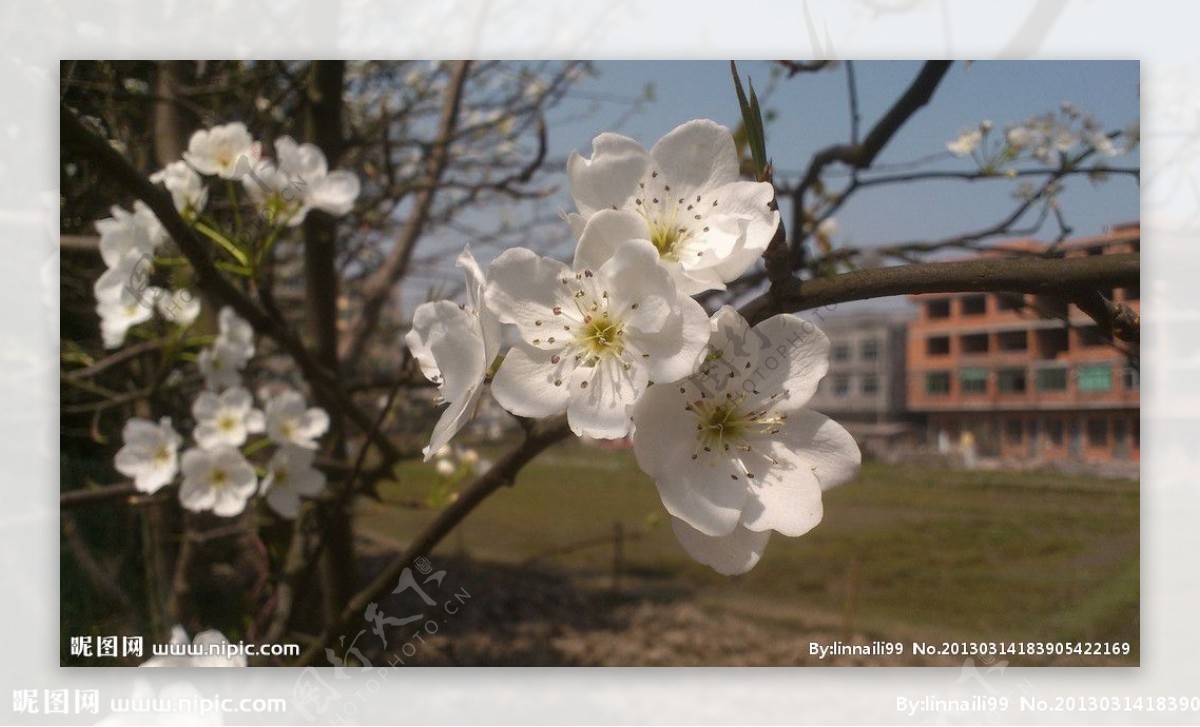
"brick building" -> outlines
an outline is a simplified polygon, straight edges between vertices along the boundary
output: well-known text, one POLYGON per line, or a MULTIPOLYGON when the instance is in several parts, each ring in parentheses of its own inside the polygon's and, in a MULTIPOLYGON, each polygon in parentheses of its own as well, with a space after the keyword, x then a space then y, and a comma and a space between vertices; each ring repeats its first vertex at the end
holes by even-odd
MULTIPOLYGON (((919 309, 908 336, 908 407, 926 417, 928 441, 941 451, 1021 461, 1033 465, 1061 462, 1137 462, 1140 457, 1140 391, 1138 370, 1129 364, 1137 355, 1136 347, 1120 341, 1115 347, 1077 307, 1053 296, 1006 294, 932 294, 911 297, 919 309)), ((1065 242, 1059 247, 1068 258, 1139 251, 1139 224, 1117 226, 1099 236, 1065 242)), ((1101 291, 1112 300, 1139 309, 1139 288, 1101 291)), ((1023 252, 1046 250, 1042 243, 1026 242, 1019 245, 1023 252)))
POLYGON ((809 405, 814 409, 832 417, 847 428, 867 453, 881 456, 912 430, 905 406, 906 389, 905 382, 906 330, 911 314, 864 312, 826 317, 815 322, 830 338, 830 371, 822 380, 809 405))

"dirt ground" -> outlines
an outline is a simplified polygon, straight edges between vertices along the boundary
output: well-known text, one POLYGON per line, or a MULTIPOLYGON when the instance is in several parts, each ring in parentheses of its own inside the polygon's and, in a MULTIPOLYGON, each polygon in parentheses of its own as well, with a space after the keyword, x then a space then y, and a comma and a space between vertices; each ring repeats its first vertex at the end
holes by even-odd
MULTIPOLYGON (((422 621, 402 627, 385 627, 386 648, 365 620, 355 646, 377 667, 385 663, 422 666, 964 666, 964 657, 913 656, 910 639, 860 631, 850 633, 789 615, 787 621, 714 606, 695 593, 677 588, 667 590, 632 579, 617 593, 608 578, 597 584, 581 583, 551 569, 513 566, 441 555, 431 565, 447 572, 442 581, 425 587, 436 606, 423 606, 416 592, 393 593, 376 610, 395 618, 423 613, 422 621), (836 655, 822 659, 810 653, 810 644, 861 644, 896 640, 904 642, 904 656, 836 655)), ((391 553, 378 547, 363 563, 365 573, 377 568, 391 553)), ((1079 666, 1086 662, 1039 659, 1010 663, 1079 666)), ((1088 666, 1115 662, 1089 659, 1088 666)), ((995 660, 975 659, 976 665, 992 664, 995 660)))

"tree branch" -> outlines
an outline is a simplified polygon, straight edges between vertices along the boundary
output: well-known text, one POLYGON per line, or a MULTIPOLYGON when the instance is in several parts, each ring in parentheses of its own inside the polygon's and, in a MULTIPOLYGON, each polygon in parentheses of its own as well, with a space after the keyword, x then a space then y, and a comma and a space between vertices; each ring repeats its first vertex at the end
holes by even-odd
POLYGON ((438 184, 448 163, 450 143, 453 137, 471 61, 459 61, 454 65, 445 93, 436 140, 431 146, 426 162, 427 186, 418 191, 411 214, 397 241, 381 267, 373 273, 363 286, 361 307, 351 320, 339 349, 340 360, 346 362, 359 360, 373 330, 380 311, 391 295, 395 284, 405 275, 415 245, 425 228, 438 190, 438 184))
MULTIPOLYGON (((83 158, 93 161, 116 183, 147 204, 194 268, 196 286, 218 301, 229 305, 260 334, 270 337, 292 356, 310 384, 326 392, 333 403, 362 431, 370 431, 371 418, 343 392, 337 379, 313 357, 301 340, 285 326, 280 325, 242 291, 220 273, 209 254, 209 246, 197 238, 188 224, 178 213, 167 190, 152 183, 135 169, 106 141, 87 129, 71 110, 63 106, 60 110, 61 143, 83 158)), ((384 436, 379 435, 375 443, 392 459, 400 459, 404 454, 384 436)))
POLYGON ((776 290, 758 297, 743 309, 743 315, 753 324, 778 313, 804 310, 851 301, 898 295, 963 292, 1015 292, 1061 296, 1072 291, 1085 291, 1109 287, 1125 287, 1137 285, 1140 279, 1139 256, 1136 252, 1069 259, 1039 258, 1009 258, 914 264, 857 271, 801 281, 794 278, 776 286, 776 290))

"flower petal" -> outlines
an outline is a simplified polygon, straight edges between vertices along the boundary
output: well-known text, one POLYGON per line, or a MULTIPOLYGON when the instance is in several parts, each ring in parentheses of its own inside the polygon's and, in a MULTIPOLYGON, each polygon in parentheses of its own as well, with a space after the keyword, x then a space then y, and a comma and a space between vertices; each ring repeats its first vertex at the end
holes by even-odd
POLYGON ((564 264, 550 258, 542 257, 525 248, 512 248, 501 254, 489 267, 489 279, 485 296, 487 305, 502 323, 516 324, 523 339, 532 345, 533 339, 542 339, 544 330, 537 322, 555 321, 557 314, 553 311, 557 305, 565 316, 573 315, 575 311, 570 292, 560 281, 575 277, 574 272, 564 264))
POLYGON ((797 537, 809 531, 821 521, 823 514, 820 484, 805 460, 794 451, 781 447, 771 450, 776 462, 761 472, 751 481, 750 490, 741 519, 741 524, 752 531, 775 530, 786 536, 797 537))
POLYGON ((644 240, 627 240, 620 243, 612 255, 596 272, 597 288, 610 293, 609 309, 628 326, 644 333, 653 333, 662 329, 670 321, 680 299, 670 276, 664 267, 658 264, 659 256, 652 244, 644 240))
POLYGON ((564 355, 557 364, 552 362, 553 352, 544 351, 519 342, 509 350, 492 383, 492 395, 503 408, 517 416, 540 418, 563 413, 567 409, 569 398, 568 386, 571 376, 572 359, 564 355))
POLYGON ((440 417, 434 428, 431 438, 430 444, 423 448, 424 461, 429 461, 439 449, 447 445, 456 434, 473 418, 482 389, 482 379, 470 387, 458 398, 450 401, 449 405, 440 417))
POLYGON ((621 206, 636 193, 638 183, 647 172, 650 162, 649 156, 635 140, 613 133, 603 133, 593 139, 593 154, 590 160, 573 151, 568 160, 567 169, 571 195, 580 213, 586 217, 602 209, 621 206))
POLYGON ((628 408, 634 404, 647 386, 646 369, 641 366, 632 366, 626 370, 619 359, 610 356, 601 359, 594 367, 580 366, 575 369, 570 380, 570 399, 568 407, 568 421, 575 435, 606 439, 616 439, 629 435, 632 425, 628 408))
POLYGON ((335 217, 342 216, 349 213, 361 192, 361 182, 355 174, 344 170, 338 170, 316 180, 306 188, 305 195, 308 206, 321 210, 335 217))
POLYGON ((660 383, 676 381, 693 373, 704 358, 710 334, 710 321, 702 306, 693 299, 681 296, 678 300, 680 304, 680 315, 671 319, 663 329, 647 336, 637 331, 630 331, 628 335, 630 347, 649 355, 644 361, 649 379, 660 383))
POLYGON ((673 191, 684 197, 698 191, 711 189, 739 180, 739 164, 732 134, 728 129, 710 120, 701 119, 690 121, 679 126, 666 135, 651 149, 650 154, 658 170, 665 176, 673 191))
POLYGON ((758 532, 751 531, 743 527, 738 527, 726 536, 709 536, 697 530, 678 518, 672 517, 672 529, 683 548, 698 562, 709 566, 722 575, 738 575, 748 572, 757 564, 770 538, 770 531, 758 532))
POLYGON ((851 480, 858 474, 861 464, 861 452, 855 440, 843 426, 823 414, 807 409, 790 413, 778 436, 780 446, 794 450, 816 477, 823 491, 851 480))
POLYGON ((786 411, 795 410, 806 404, 815 392, 820 379, 827 373, 830 343, 827 335, 811 322, 790 314, 780 314, 761 322, 753 328, 748 340, 758 339, 749 345, 758 347, 752 371, 747 378, 753 381, 763 400, 776 392, 787 391, 786 395, 775 399, 774 409, 786 411))
POLYGON ((701 449, 696 433, 697 420, 685 407, 689 402, 674 384, 655 384, 647 389, 633 409, 632 415, 635 426, 633 440, 635 456, 641 469, 653 478, 667 511, 708 535, 725 535, 732 531, 739 520, 748 492, 744 479, 733 480, 734 468, 731 460, 711 458, 700 459, 701 449))
POLYGON ((576 270, 590 269, 594 271, 599 270, 616 252, 619 247, 628 240, 648 240, 648 232, 645 221, 635 211, 603 209, 591 216, 583 226, 572 267, 576 270))
POLYGON ((741 238, 736 247, 715 266, 715 270, 724 282, 735 280, 752 267, 765 251, 778 227, 780 219, 778 210, 770 210, 770 204, 775 194, 770 184, 740 181, 725 186, 714 194, 719 200, 723 216, 736 219, 741 230, 741 238))

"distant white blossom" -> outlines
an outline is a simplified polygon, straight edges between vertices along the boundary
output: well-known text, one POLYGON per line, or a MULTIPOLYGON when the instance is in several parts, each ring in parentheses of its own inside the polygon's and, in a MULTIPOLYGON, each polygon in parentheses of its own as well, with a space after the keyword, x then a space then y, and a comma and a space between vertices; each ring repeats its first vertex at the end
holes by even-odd
POLYGON ((278 514, 284 518, 293 519, 298 516, 302 497, 314 497, 320 494, 325 487, 326 479, 324 474, 312 466, 315 454, 312 450, 290 445, 284 445, 279 448, 272 457, 268 466, 268 474, 263 478, 261 489, 269 506, 278 514))
POLYGON ((274 161, 263 161, 255 165, 253 171, 242 178, 246 190, 259 206, 268 211, 272 220, 284 221, 291 226, 300 225, 310 209, 322 210, 334 216, 342 216, 350 211, 361 190, 359 178, 349 171, 341 170, 329 172, 326 157, 320 148, 310 143, 297 144, 290 136, 282 136, 275 140, 276 157, 274 161))
POLYGON ((211 511, 220 517, 232 517, 241 513, 257 489, 258 479, 253 467, 235 447, 219 446, 209 450, 194 448, 186 450, 182 455, 181 468, 183 479, 179 494, 181 505, 191 511, 211 511))
POLYGON ((185 289, 177 289, 170 292, 163 291, 156 298, 156 307, 159 313, 165 320, 185 328, 193 324, 201 311, 201 301, 196 295, 185 289))
POLYGON ((239 447, 246 443, 248 434, 264 431, 264 418, 262 412, 253 408, 253 396, 245 388, 235 387, 224 390, 220 395, 209 391, 201 392, 193 404, 192 411, 196 424, 193 435, 198 445, 203 449, 213 449, 221 445, 239 447))
POLYGON ((184 153, 184 159, 198 172, 205 175, 216 175, 224 179, 237 179, 249 171, 260 155, 254 141, 243 123, 233 122, 208 129, 195 131, 189 140, 188 149, 184 153))
POLYGON ((298 392, 289 390, 276 394, 265 403, 266 432, 271 441, 281 445, 293 445, 307 449, 316 449, 317 445, 316 440, 327 431, 329 424, 328 414, 322 409, 317 407, 308 408, 304 396, 298 392))
POLYGON ((197 213, 203 210, 207 201, 207 190, 201 177, 186 161, 178 160, 169 164, 161 170, 150 176, 151 181, 163 184, 172 196, 175 207, 182 213, 197 213))
POLYGON ((983 130, 979 126, 961 131, 959 136, 947 142, 946 146, 949 151, 956 156, 961 157, 969 156, 979 148, 983 139, 983 130))
POLYGON ((118 472, 134 479, 134 487, 141 492, 154 493, 173 480, 178 471, 177 451, 182 439, 173 429, 170 417, 163 417, 157 424, 141 418, 132 418, 125 423, 122 434, 124 445, 115 455, 114 466, 118 472))

